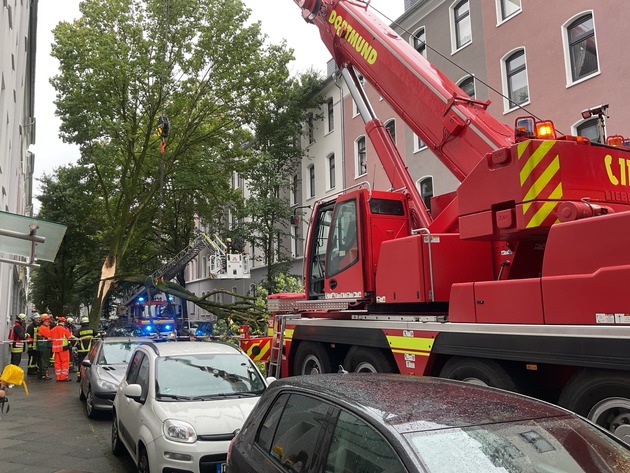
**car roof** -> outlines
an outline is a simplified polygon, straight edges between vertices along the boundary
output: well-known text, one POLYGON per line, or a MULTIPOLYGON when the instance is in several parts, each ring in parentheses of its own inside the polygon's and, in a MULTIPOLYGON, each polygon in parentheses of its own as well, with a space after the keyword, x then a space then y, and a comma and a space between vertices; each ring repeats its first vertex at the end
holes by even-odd
POLYGON ((232 354, 241 353, 240 349, 233 345, 227 343, 212 341, 166 341, 158 342, 148 341, 144 339, 146 345, 155 347, 160 356, 186 355, 191 354, 232 354))
POLYGON ((281 388, 292 388, 326 398, 348 409, 356 411, 374 419, 375 423, 382 423, 401 433, 406 433, 467 426, 553 417, 565 417, 574 416, 570 412, 545 402, 506 391, 442 378, 420 377, 378 373, 340 373, 332 374, 297 376, 275 381, 270 385, 269 395, 281 388))

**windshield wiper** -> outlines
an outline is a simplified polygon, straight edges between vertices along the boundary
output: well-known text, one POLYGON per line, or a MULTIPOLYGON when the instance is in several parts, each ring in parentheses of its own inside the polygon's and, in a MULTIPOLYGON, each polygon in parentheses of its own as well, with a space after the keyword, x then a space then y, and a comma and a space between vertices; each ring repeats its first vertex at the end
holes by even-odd
POLYGON ((176 400, 190 400, 193 399, 189 396, 185 396, 172 394, 158 393, 157 396, 159 398, 166 398, 176 400))
POLYGON ((260 396, 260 393, 254 392, 233 392, 231 393, 226 393, 212 394, 200 396, 194 396, 189 399, 193 400, 211 400, 231 398, 256 397, 260 396))

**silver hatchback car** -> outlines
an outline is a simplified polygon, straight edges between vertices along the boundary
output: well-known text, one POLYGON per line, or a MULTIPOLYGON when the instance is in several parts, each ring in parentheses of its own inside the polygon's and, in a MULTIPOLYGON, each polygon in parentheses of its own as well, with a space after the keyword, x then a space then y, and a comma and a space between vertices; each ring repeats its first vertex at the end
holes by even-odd
POLYGON ((118 386, 124 375, 133 350, 141 343, 147 341, 147 338, 115 337, 101 339, 94 339, 92 348, 79 367, 81 371, 79 396, 85 403, 87 416, 93 418, 101 412, 111 412, 113 402, 118 386))

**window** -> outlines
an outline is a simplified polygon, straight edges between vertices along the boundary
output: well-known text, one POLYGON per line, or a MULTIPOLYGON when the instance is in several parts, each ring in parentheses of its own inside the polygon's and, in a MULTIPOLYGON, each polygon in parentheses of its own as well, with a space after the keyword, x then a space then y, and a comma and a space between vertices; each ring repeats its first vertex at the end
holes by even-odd
POLYGON ((150 374, 149 363, 149 356, 144 356, 137 372, 137 377, 134 384, 139 384, 142 388, 142 393, 140 398, 140 402, 144 402, 148 396, 149 386, 149 378, 150 374))
POLYGON ((454 49, 455 51, 472 42, 472 35, 470 13, 468 0, 461 0, 452 7, 452 16, 454 35, 454 49))
POLYGON ((459 87, 467 94, 472 98, 474 99, 475 97, 475 81, 474 76, 468 76, 470 77, 464 79, 459 83, 459 87))
POLYGON ((506 111, 529 101, 528 84, 526 65, 525 53, 522 49, 514 52, 505 58, 504 63, 506 94, 509 100, 506 105, 506 111))
POLYGON ((292 178, 291 189, 291 205, 297 205, 299 196, 298 193, 299 188, 298 183, 298 175, 294 174, 292 178))
POLYGON ((413 34, 411 38, 411 44, 422 56, 427 57, 426 46, 426 31, 424 27, 422 27, 413 34))
POLYGON ((591 118, 584 121, 576 127, 576 135, 581 136, 587 137, 593 142, 602 143, 601 137, 599 124, 598 118, 591 118))
POLYGON ((497 4, 498 20, 499 23, 504 21, 513 16, 517 13, 521 11, 521 0, 498 0, 497 4))
POLYGON ((395 119, 391 119, 385 123, 385 126, 393 140, 395 144, 396 142, 396 128, 395 119))
POLYGON ((328 98, 327 103, 327 112, 328 132, 330 132, 334 130, 334 107, 333 100, 332 98, 328 98))
POLYGON ((315 170, 314 165, 310 165, 308 168, 309 180, 309 197, 312 197, 311 198, 315 196, 315 170))
POLYGON ((315 141, 314 136, 314 117, 312 113, 309 113, 308 118, 308 143, 311 144, 315 141))
POLYGON ((310 249, 312 257, 308 263, 309 267, 308 286, 309 299, 324 299, 324 278, 325 254, 327 246, 334 203, 330 202, 320 207, 314 219, 311 220, 312 227, 312 231, 315 236, 310 243, 310 249))
POLYGON ((302 395, 283 395, 278 398, 265 418, 256 442, 261 447, 287 471, 295 472, 306 471, 306 464, 313 456, 319 454, 320 438, 325 431, 327 425, 324 421, 329 415, 329 406, 321 401, 302 395))
POLYGON ((421 138, 416 135, 414 135, 414 152, 416 152, 424 149, 428 147, 427 146, 421 139, 421 138))
POLYGON ((355 200, 349 200, 337 204, 335 208, 331 225, 330 235, 326 252, 326 263, 325 268, 327 277, 331 277, 343 271, 359 261, 358 244, 357 206, 355 200))
POLYGON ((139 350, 140 351, 136 351, 133 357, 129 363, 129 366, 127 371, 126 380, 128 384, 135 384, 138 377, 138 375, 142 361, 145 356, 143 352, 139 350))
POLYGON ((355 143, 356 165, 356 171, 355 169, 356 176, 360 176, 367 173, 367 161, 366 144, 365 137, 363 136, 357 139, 355 143))
POLYGON ((403 473, 407 471, 392 447, 382 435, 374 428, 353 414, 342 411, 337 420, 331 443, 331 447, 326 460, 325 472, 332 473, 359 472, 364 473, 380 473, 385 471, 389 473, 403 473))
POLYGON ((297 225, 292 225, 291 228, 291 244, 292 242, 291 249, 292 257, 296 259, 299 255, 300 244, 299 243, 299 226, 297 225))
POLYGON ((424 177, 418 180, 417 183, 421 196, 428 210, 432 209, 431 208, 431 199, 434 195, 433 190, 433 178, 429 176, 428 177, 424 177))
POLYGON ((328 163, 328 177, 329 189, 331 189, 335 188, 336 184, 335 169, 335 156, 336 155, 332 154, 327 157, 328 163))
POLYGON ((570 65, 570 75, 568 75, 568 82, 574 82, 592 75, 599 72, 597 48, 595 34, 593 15, 589 13, 581 16, 569 23, 566 27, 566 46, 568 50, 568 61, 570 65))

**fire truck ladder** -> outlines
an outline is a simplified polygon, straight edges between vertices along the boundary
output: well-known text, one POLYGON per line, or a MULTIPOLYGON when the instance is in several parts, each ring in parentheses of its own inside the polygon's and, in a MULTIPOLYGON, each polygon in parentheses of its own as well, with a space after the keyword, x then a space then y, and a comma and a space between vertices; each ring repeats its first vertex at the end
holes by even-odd
POLYGON ((300 318, 300 314, 286 314, 284 315, 277 315, 274 322, 274 332, 273 334, 271 350, 269 362, 269 375, 280 379, 281 369, 281 365, 283 354, 283 350, 284 336, 286 328, 287 320, 300 318))
POLYGON ((205 233, 201 233, 190 243, 188 247, 181 251, 173 258, 161 268, 155 271, 152 275, 153 278, 163 278, 168 281, 172 279, 193 259, 198 255, 203 248, 209 248, 212 252, 214 249, 209 242, 211 241, 205 233))

